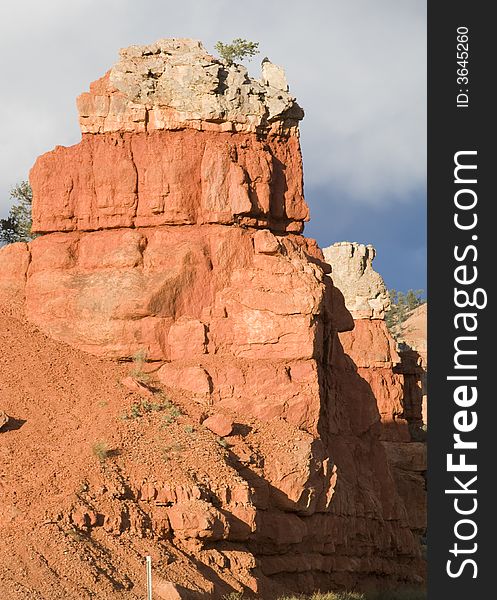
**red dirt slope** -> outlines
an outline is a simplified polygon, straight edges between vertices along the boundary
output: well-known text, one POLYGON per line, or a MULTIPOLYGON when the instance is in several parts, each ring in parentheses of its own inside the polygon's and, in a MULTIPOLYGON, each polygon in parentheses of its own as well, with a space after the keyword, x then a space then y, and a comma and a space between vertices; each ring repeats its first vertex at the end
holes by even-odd
MULTIPOLYGON (((119 598, 144 598, 143 557, 148 554, 153 556, 157 584, 163 579, 185 584, 192 589, 209 590, 213 585, 201 576, 203 571, 223 589, 223 578, 228 583, 225 590, 241 587, 226 570, 220 577, 218 566, 207 567, 201 563, 214 562, 217 557, 201 556, 202 562, 197 565, 191 559, 196 550, 185 540, 185 548, 190 554, 189 560, 183 550, 167 542, 167 532, 160 530, 160 514, 154 521, 141 509, 139 485, 159 475, 175 484, 188 501, 207 484, 213 489, 219 484, 239 486, 241 481, 226 460, 226 451, 214 434, 198 425, 201 414, 177 415, 178 411, 165 408, 134 417, 132 406, 144 400, 124 388, 120 382, 130 371, 130 365, 101 360, 49 339, 24 321, 0 308, 0 408, 11 417, 0 433, 0 597, 4 600, 119 598), (92 450, 97 442, 105 442, 110 454, 102 463, 92 450)), ((263 431, 268 435, 274 437, 275 431, 263 431)), ((168 528, 167 517, 162 527, 168 528)))

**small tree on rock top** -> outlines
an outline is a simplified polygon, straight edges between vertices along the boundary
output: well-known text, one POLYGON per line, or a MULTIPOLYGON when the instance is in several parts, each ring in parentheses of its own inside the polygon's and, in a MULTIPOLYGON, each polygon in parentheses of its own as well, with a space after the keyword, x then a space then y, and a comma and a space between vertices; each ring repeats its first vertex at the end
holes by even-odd
POLYGON ((423 290, 409 290, 405 293, 391 289, 389 293, 391 305, 385 316, 386 323, 392 333, 396 333, 398 329, 407 318, 411 315, 413 310, 425 302, 422 297, 423 295, 423 290))
POLYGON ((259 53, 258 46, 259 48, 259 43, 250 41, 240 38, 236 38, 230 43, 225 44, 219 41, 215 44, 215 48, 222 59, 230 65, 231 65, 237 60, 242 60, 246 58, 251 58, 259 53))
POLYGON ((28 181, 21 181, 10 191, 10 198, 14 200, 13 204, 6 219, 0 219, 0 242, 8 243, 21 242, 28 242, 35 237, 31 233, 32 219, 31 215, 32 195, 32 190, 28 181))

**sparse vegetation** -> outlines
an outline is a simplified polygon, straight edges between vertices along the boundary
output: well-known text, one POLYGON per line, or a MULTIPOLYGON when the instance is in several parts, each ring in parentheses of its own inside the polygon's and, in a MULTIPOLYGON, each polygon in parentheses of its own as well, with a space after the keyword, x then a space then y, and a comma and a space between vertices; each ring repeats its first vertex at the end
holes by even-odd
MULTIPOLYGON (((368 593, 352 592, 316 592, 310 595, 297 595, 281 596, 278 600, 426 600, 426 593, 423 589, 417 588, 402 588, 398 590, 384 591, 380 591, 368 593)), ((222 600, 245 600, 246 596, 241 592, 232 592, 224 596, 222 600)))
POLYGON ((171 445, 167 446, 162 449, 162 458, 164 462, 165 462, 169 461, 171 453, 179 453, 183 451, 184 449, 182 445, 178 443, 176 443, 171 445))
POLYGON ((421 588, 407 587, 405 588, 400 588, 396 590, 379 591, 364 595, 365 600, 426 600, 426 591, 421 588))
POLYGON ((224 448, 228 448, 229 446, 229 444, 226 439, 222 437, 218 437, 217 440, 218 444, 222 447, 224 448))
POLYGON ((71 528, 65 532, 65 535, 72 540, 76 542, 79 542, 87 540, 87 537, 79 531, 75 529, 71 528))
POLYGON ((237 61, 243 60, 247 58, 249 59, 259 53, 258 46, 259 48, 259 43, 240 38, 234 38, 231 43, 225 43, 218 41, 214 46, 220 57, 230 65, 237 61))
POLYGON ((180 409, 172 404, 170 402, 170 404, 167 410, 167 414, 164 415, 163 420, 163 427, 166 427, 172 424, 182 414, 180 409))
POLYGON ((144 349, 140 349, 134 354, 132 358, 133 364, 133 368, 131 372, 131 376, 143 383, 147 383, 150 379, 150 375, 144 371, 144 366, 147 360, 148 352, 144 349))
POLYGON ((181 410, 176 406, 166 397, 162 394, 163 402, 163 408, 164 414, 162 418, 162 428, 167 427, 177 420, 176 419, 182 415, 181 410))
POLYGON ((10 197, 14 202, 6 219, 0 219, 0 242, 8 243, 21 242, 28 242, 35 237, 31 232, 32 222, 31 210, 32 204, 32 190, 28 181, 22 181, 13 187, 10 193, 10 197))
POLYGON ((181 415, 181 411, 174 405, 163 395, 160 393, 157 395, 158 401, 153 401, 145 399, 132 404, 129 413, 124 413, 121 418, 124 420, 132 420, 140 418, 147 414, 155 412, 166 412, 163 419, 169 423, 174 421, 177 417, 181 415))
POLYGON ((391 307, 387 312, 385 318, 386 323, 389 329, 393 332, 409 317, 413 310, 424 303, 423 294, 423 290, 409 290, 405 293, 392 289, 389 292, 391 303, 391 307))
POLYGON ((140 404, 138 403, 134 403, 131 408, 130 414, 130 418, 134 419, 138 418, 142 416, 142 413, 140 409, 140 404))
POLYGON ((101 463, 105 462, 109 455, 109 450, 108 445, 105 441, 101 440, 94 443, 92 447, 92 451, 93 455, 97 457, 101 463))

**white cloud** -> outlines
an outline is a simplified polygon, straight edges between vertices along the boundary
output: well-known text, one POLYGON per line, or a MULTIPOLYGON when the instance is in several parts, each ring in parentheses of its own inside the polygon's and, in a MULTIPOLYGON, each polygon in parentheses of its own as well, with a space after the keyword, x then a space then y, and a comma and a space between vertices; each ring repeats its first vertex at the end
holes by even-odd
MULTIPOLYGON (((43 0, 20 0, 15 3, 2 3, 0 15, 0 68, 3 80, 0 101, 0 172, 1 216, 8 210, 4 201, 11 186, 25 176, 38 155, 58 144, 69 145, 79 140, 74 98, 116 61, 118 48, 134 43, 146 43, 162 37, 191 37, 202 39, 211 50, 216 40, 243 37, 259 41, 262 53, 286 68, 291 87, 307 114, 301 128, 307 186, 328 185, 354 203, 373 204, 408 201, 413 191, 424 187, 426 143, 425 128, 426 3, 418 0, 318 0, 305 3, 293 0, 238 2, 234 0, 185 0, 181 2, 161 0, 43 0)), ((251 68, 257 73, 258 67, 255 60, 251 68)))

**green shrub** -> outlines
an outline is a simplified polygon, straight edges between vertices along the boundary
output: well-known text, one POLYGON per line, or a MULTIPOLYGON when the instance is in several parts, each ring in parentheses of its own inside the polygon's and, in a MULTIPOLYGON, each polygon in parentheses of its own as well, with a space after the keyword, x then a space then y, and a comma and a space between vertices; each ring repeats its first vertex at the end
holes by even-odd
POLYGON ((132 359, 134 367, 131 371, 131 376, 143 383, 147 383, 150 379, 150 375, 144 371, 144 366, 146 362, 147 358, 147 351, 144 349, 140 349, 133 355, 132 359))
POLYGON ((225 44, 219 41, 215 45, 216 50, 224 61, 230 65, 236 61, 255 56, 259 51, 258 49, 259 43, 250 41, 240 38, 236 38, 230 43, 225 44))
POLYGON ((0 219, 0 242, 10 243, 19 242, 30 242, 35 236, 31 233, 32 219, 31 211, 32 205, 32 189, 28 181, 22 181, 13 188, 10 193, 10 197, 14 202, 6 219, 0 219))
POLYGON ((423 290, 409 290, 405 293, 391 289, 389 293, 391 304, 390 309, 386 312, 385 319, 387 326, 391 331, 395 331, 411 314, 413 310, 424 303, 426 301, 422 298, 423 290))
POLYGON ((169 424, 173 422, 177 417, 181 415, 181 411, 168 400, 163 394, 159 393, 157 396, 158 401, 144 400, 138 402, 134 402, 131 406, 129 413, 125 413, 120 417, 124 420, 132 420, 140 418, 147 414, 155 412, 165 412, 163 420, 169 424))

